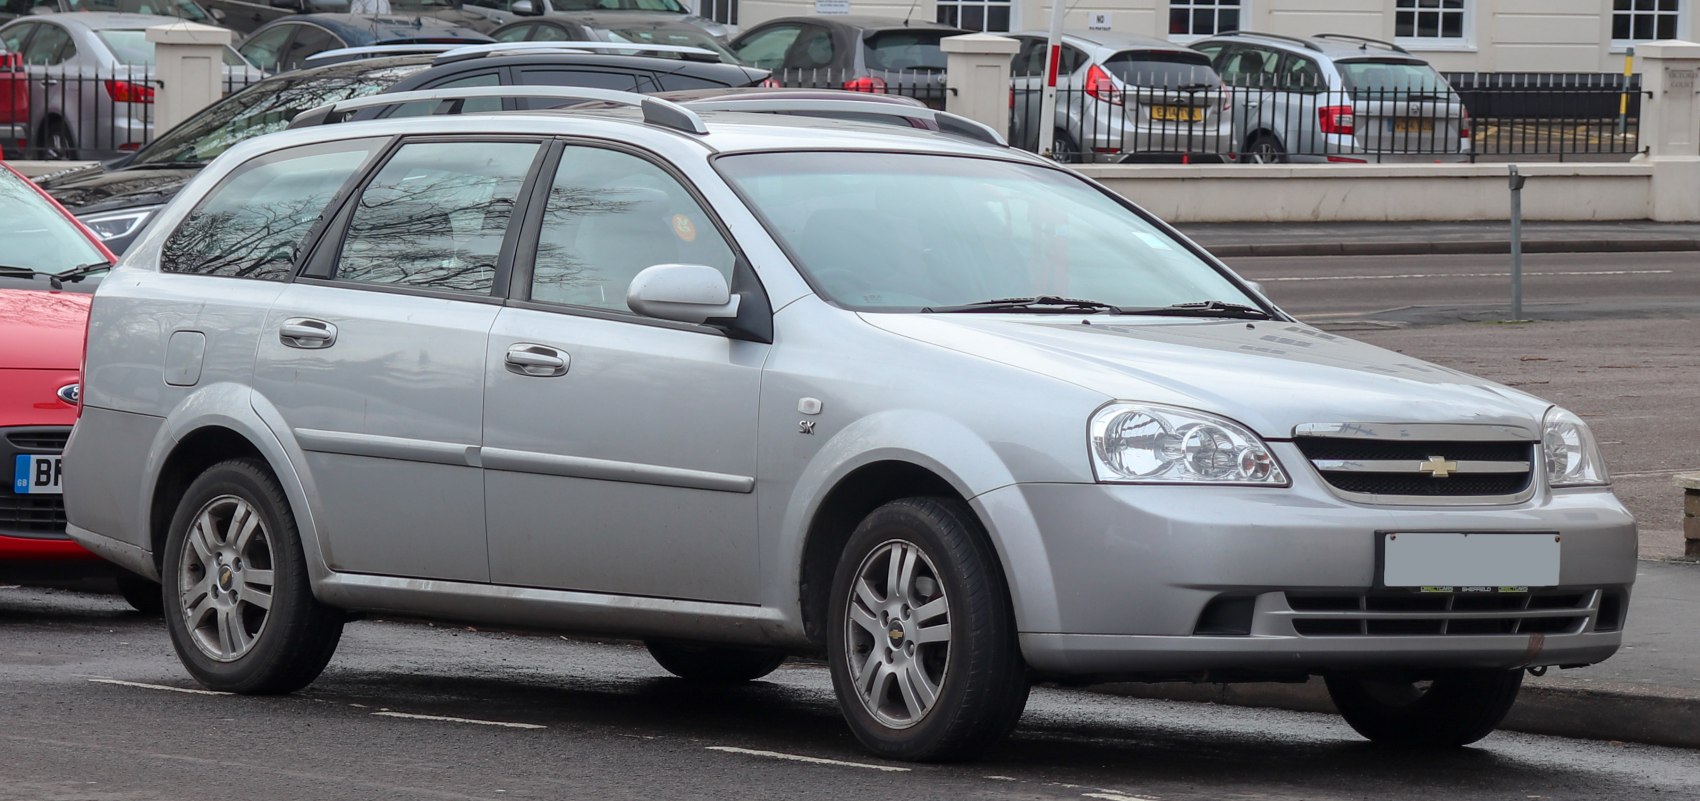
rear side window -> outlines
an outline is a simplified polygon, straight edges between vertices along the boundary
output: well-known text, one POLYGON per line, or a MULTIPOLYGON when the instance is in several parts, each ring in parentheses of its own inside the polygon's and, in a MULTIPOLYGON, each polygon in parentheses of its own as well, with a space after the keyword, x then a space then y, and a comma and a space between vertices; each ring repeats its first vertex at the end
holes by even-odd
POLYGON ((940 40, 950 32, 940 31, 905 30, 883 32, 867 36, 864 40, 866 66, 870 70, 943 72, 946 68, 947 57, 940 47, 940 40))
POLYGON ((60 63, 74 54, 75 50, 66 31, 54 25, 43 24, 38 26, 36 34, 30 41, 24 51, 25 63, 32 65, 54 65, 60 63))
POLYGON ((403 146, 364 188, 352 213, 333 277, 339 280, 489 294, 493 288, 496 266, 515 202, 540 146, 532 142, 460 142, 420 142, 403 146))
POLYGON ((1201 53, 1161 51, 1123 51, 1104 61, 1105 69, 1129 86, 1165 88, 1213 88, 1220 85, 1220 80, 1210 65, 1208 57, 1201 53))
POLYGON ((331 201, 383 140, 370 139, 308 146, 275 152, 244 164, 215 187, 166 240, 161 261, 161 271, 284 281, 291 273, 295 258, 306 236, 331 201))

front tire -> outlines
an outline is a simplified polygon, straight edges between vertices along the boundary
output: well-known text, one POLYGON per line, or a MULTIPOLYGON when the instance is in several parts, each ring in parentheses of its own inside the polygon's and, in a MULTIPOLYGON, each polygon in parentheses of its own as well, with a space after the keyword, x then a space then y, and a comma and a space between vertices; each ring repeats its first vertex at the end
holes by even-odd
POLYGON ((235 459, 216 464, 196 478, 182 497, 171 525, 163 559, 162 582, 171 601, 166 612, 167 627, 177 654, 191 676, 210 689, 247 694, 281 694, 302 688, 319 675, 335 651, 344 624, 341 612, 318 603, 312 595, 297 527, 283 490, 264 464, 254 459, 235 459))
POLYGON ((646 641, 645 645, 656 662, 670 673, 682 679, 704 683, 727 684, 743 683, 761 678, 773 672, 786 660, 784 652, 767 649, 693 644, 664 641, 646 641))
POLYGON ((845 545, 833 583, 827 633, 830 671, 841 710, 857 740, 880 757, 928 762, 974 757, 1009 734, 1023 711, 1030 686, 1017 644, 1008 588, 997 558, 972 512, 956 498, 919 497, 894 501, 876 509, 863 520, 845 545))
POLYGON ((1470 670, 1444 673, 1426 682, 1415 682, 1406 678, 1368 675, 1329 675, 1325 683, 1335 706, 1353 729, 1375 743, 1412 747, 1457 747, 1477 742, 1491 733, 1508 714, 1518 695, 1523 677, 1522 670, 1470 670))

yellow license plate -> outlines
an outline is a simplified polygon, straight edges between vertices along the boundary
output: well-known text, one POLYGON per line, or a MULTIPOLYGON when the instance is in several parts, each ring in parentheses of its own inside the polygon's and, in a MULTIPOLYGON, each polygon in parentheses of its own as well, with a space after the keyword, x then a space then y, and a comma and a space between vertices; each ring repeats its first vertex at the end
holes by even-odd
POLYGON ((1395 118, 1393 122, 1393 130, 1397 133, 1432 133, 1434 129, 1434 120, 1425 118, 1395 118))
POLYGON ((1198 122, 1202 121, 1203 109, 1198 107, 1189 107, 1162 105, 1151 106, 1151 116, 1153 120, 1164 121, 1198 122))

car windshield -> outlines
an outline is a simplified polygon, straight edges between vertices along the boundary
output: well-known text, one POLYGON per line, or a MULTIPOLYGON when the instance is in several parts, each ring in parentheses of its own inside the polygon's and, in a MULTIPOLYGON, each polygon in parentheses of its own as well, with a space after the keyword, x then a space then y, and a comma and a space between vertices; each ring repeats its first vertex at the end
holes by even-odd
POLYGON ((1451 88, 1442 76, 1425 62, 1400 59, 1359 59, 1336 61, 1343 85, 1356 96, 1401 93, 1451 94, 1451 88))
POLYGON ((80 266, 105 261, 108 257, 94 246, 82 232, 22 179, 6 169, 0 169, 0 242, 6 243, 5 252, 0 258, 4 265, 60 274, 80 266))
POLYGON ((195 163, 210 161, 240 141, 284 129, 297 114, 317 106, 379 92, 410 74, 426 68, 429 64, 419 63, 385 67, 351 75, 296 74, 277 77, 257 83, 209 107, 150 144, 138 154, 132 165, 195 163))
POLYGON ((206 21, 210 15, 192 0, 69 0, 68 5, 74 11, 141 13, 173 16, 193 21, 206 21))
MULTIPOLYGON (((103 29, 95 31, 96 35, 111 51, 116 61, 127 66, 153 66, 155 57, 154 44, 146 39, 146 31, 142 29, 103 29)), ((246 66, 247 62, 231 48, 225 47, 223 51, 223 64, 230 66, 246 66)))
POLYGON ((1126 84, 1132 86, 1170 89, 1179 88, 1214 88, 1220 86, 1221 81, 1210 65, 1209 59, 1201 53, 1154 51, 1123 51, 1104 61, 1105 69, 1126 84))
POLYGON ((838 306, 861 311, 910 312, 1009 298, 1063 297, 1094 300, 1124 308, 1147 308, 1214 300, 1257 306, 1223 274, 1159 228, 1086 181, 1061 169, 999 160, 914 154, 793 152, 731 155, 716 159, 717 168, 740 191, 790 253, 817 292, 838 306))
POLYGON ((866 65, 869 70, 942 72, 946 69, 947 59, 939 44, 944 36, 954 35, 955 31, 927 30, 904 30, 883 32, 869 35, 864 40, 866 65))
POLYGON ((654 11, 687 14, 691 12, 677 0, 550 0, 555 11, 606 11, 611 10, 628 11, 632 10, 643 11, 654 11))
MULTIPOLYGON (((601 31, 610 41, 695 47, 711 51, 719 56, 722 62, 732 64, 743 64, 736 55, 724 45, 705 32, 692 28, 674 28, 658 29, 650 27, 612 28, 601 31)), ((667 57, 672 54, 652 53, 647 55, 667 57)))

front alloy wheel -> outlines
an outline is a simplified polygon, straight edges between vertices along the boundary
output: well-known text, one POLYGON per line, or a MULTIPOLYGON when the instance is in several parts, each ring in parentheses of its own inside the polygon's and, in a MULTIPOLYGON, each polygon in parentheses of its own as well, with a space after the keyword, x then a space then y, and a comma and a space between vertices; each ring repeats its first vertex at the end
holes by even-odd
POLYGON ((1021 715, 1030 686, 1018 646, 1009 591, 999 561, 977 517, 959 498, 914 497, 889 502, 865 516, 845 545, 832 583, 827 634, 828 664, 839 705, 855 737, 877 755, 910 761, 971 758, 1009 734, 1021 715))
POLYGON ((905 729, 921 721, 934 706, 949 665, 951 632, 949 602, 932 562, 914 543, 894 539, 879 546, 865 558, 857 571, 848 608, 845 654, 860 703, 879 723, 894 729, 905 729))

